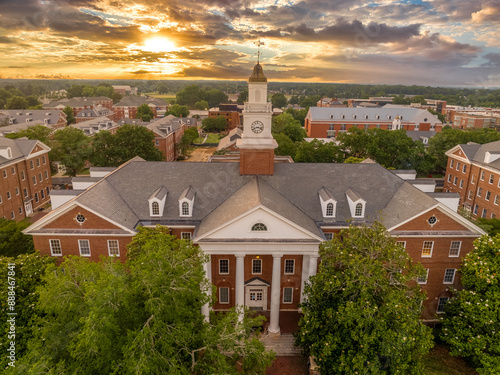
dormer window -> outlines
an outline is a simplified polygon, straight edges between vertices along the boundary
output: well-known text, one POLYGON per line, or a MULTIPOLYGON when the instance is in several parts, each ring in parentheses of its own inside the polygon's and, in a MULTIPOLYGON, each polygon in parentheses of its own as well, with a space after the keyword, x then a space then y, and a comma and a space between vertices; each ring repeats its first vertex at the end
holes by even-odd
POLYGON ((179 215, 182 217, 192 217, 194 202, 195 197, 195 193, 196 193, 193 187, 190 186, 184 190, 179 199, 179 215))
POLYGON ((356 119, 357 117, 357 115, 353 115, 353 119, 356 119))
POLYGON ((333 119, 334 117, 334 115, 332 113, 330 116, 330 119, 333 119))
POLYGON ((335 217, 337 200, 335 200, 333 196, 326 188, 322 187, 318 192, 319 197, 323 216, 324 218, 328 218, 330 219, 335 217))
POLYGON ((346 195, 351 213, 352 218, 365 218, 366 201, 362 199, 360 195, 351 189, 350 188, 346 191, 346 195))
POLYGON ((345 115, 344 114, 340 116, 342 117, 340 118, 345 119, 345 115))
POLYGON ((158 217, 163 216, 166 198, 168 194, 167 189, 163 186, 155 191, 148 200, 149 206, 150 216, 154 217, 158 217))

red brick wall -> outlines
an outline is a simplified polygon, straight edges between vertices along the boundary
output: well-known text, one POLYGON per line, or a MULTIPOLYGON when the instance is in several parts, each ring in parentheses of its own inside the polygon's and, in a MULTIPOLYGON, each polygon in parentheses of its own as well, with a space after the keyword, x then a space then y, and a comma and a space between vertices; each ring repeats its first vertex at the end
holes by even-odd
POLYGON ((212 255, 211 258, 212 284, 217 287, 215 291, 216 295, 216 301, 213 307, 215 310, 220 309, 228 309, 235 306, 235 282, 236 264, 236 260, 235 256, 231 255, 212 255), (229 304, 221 304, 218 302, 219 294, 219 287, 229 287, 229 304), (223 275, 219 274, 219 259, 229 259, 229 275, 223 275))
POLYGON ((255 174, 260 175, 272 175, 274 170, 274 150, 240 150, 240 175, 251 175, 255 174))
POLYGON ((98 216, 85 209, 78 206, 73 208, 67 212, 51 222, 47 223, 43 228, 52 229, 121 229, 121 228, 98 216), (85 217, 85 221, 81 224, 76 221, 76 217, 79 213, 85 217))
POLYGON ((443 188, 445 192, 456 192, 460 194, 460 205, 467 201, 467 197, 469 186, 471 170, 471 164, 466 162, 462 159, 449 158, 448 161, 445 177, 444 186, 443 188), (466 165, 466 170, 464 174, 463 170, 463 166, 466 165), (451 167, 451 160, 453 160, 453 167, 451 167), (461 182, 463 180, 462 187, 460 189, 461 182))
POLYGON ((416 218, 396 228, 396 230, 400 231, 465 231, 468 229, 455 220, 451 218, 446 214, 440 210, 436 208, 423 214, 416 218), (435 216, 437 218, 437 222, 433 225, 429 224, 428 220, 431 216, 435 216))

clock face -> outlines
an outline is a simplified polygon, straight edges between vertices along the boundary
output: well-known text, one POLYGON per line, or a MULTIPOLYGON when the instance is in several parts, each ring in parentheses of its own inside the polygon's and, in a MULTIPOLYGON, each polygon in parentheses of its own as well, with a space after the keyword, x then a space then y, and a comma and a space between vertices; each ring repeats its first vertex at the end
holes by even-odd
POLYGON ((260 121, 254 121, 251 126, 251 130, 255 133, 261 133, 264 129, 264 124, 260 121))

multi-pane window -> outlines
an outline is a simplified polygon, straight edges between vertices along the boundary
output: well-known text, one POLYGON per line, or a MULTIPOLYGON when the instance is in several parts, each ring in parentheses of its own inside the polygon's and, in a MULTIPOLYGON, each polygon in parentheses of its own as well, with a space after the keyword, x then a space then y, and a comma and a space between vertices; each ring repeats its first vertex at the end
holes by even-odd
POLYGON ((466 173, 467 165, 464 164, 463 166, 462 173, 466 173))
POLYGON ((457 181, 458 179, 455 175, 453 183, 453 185, 457 186, 455 185, 457 185, 457 181))
POLYGON ((15 218, 15 214, 14 211, 11 211, 11 219, 14 219, 15 218))
POLYGON ((262 272, 262 260, 260 259, 253 259, 252 262, 252 274, 261 274, 262 272))
POLYGON ((28 192, 27 188, 23 188, 23 193, 24 197, 28 197, 28 192))
POLYGON ((24 182, 25 178, 25 172, 23 171, 21 171, 21 178, 24 182))
POLYGON ((36 193, 34 194, 35 200, 35 202, 38 203, 39 201, 38 193, 36 193))
POLYGON ((2 197, 0 195, 0 204, 2 204, 2 197))
POLYGON ((397 241, 396 244, 404 249, 406 248, 406 241, 397 241))
POLYGON ((420 275, 417 279, 418 284, 427 284, 428 277, 429 273, 429 269, 425 269, 425 275, 421 276, 420 275))
POLYGON ((7 178, 7 172, 4 168, 3 173, 3 177, 6 178, 7 178))
POLYGON ((14 165, 13 167, 12 165, 11 170, 12 175, 15 175, 16 173, 14 165))
POLYGON ((46 157, 44 154, 42 157, 42 161, 45 166, 46 163, 46 157))
POLYGON ((458 257, 460 252, 461 245, 461 241, 452 241, 450 246, 449 255, 451 257, 458 257))
POLYGON ((228 304, 229 302, 229 288, 225 287, 221 287, 220 289, 219 287, 219 303, 224 304, 228 304))
POLYGON ((118 240, 108 240, 108 252, 110 256, 119 256, 119 244, 118 240))
POLYGON ((480 179, 484 181, 485 177, 485 171, 482 171, 480 177, 480 179))
POLYGON ((355 215, 353 216, 358 217, 362 216, 363 207, 362 203, 358 203, 357 205, 356 203, 355 211, 355 215))
POLYGON ((464 184, 464 180, 462 178, 460 181, 459 188, 462 189, 464 184))
POLYGON ((45 199, 45 191, 43 190, 40 191, 41 195, 41 199, 45 199))
POLYGON ((479 187, 477 192, 477 196, 480 197, 481 197, 482 193, 482 189, 483 188, 479 187))
POLYGON ((494 180, 494 175, 492 174, 490 174, 489 181, 490 184, 493 184, 494 180))
POLYGON ((188 240, 192 239, 191 238, 191 232, 181 232, 181 239, 188 240))
POLYGON ((495 197, 494 204, 497 205, 499 204, 500 197, 499 195, 495 195, 495 197))
POLYGON ((42 180, 43 182, 42 175, 40 172, 38 176, 39 177, 39 181, 41 184, 42 180))
POLYGON ((267 226, 265 224, 261 223, 257 223, 252 226, 251 231, 267 231, 267 226))
POLYGON ((448 177, 447 180, 449 184, 451 181, 452 175, 450 174, 448 174, 448 177))
POLYGON ((49 241, 50 243, 51 255, 54 256, 58 256, 62 255, 62 252, 60 240, 56 239, 55 240, 51 240, 49 241))
POLYGON ((469 200, 473 199, 472 198, 473 191, 471 190, 469 190, 468 197, 469 200))
POLYGON ((453 168, 454 162, 454 161, 452 158, 450 161, 450 168, 453 168))
POLYGON ((293 301, 293 288, 291 287, 286 287, 284 288, 283 289, 283 303, 292 303, 293 301))
POLYGON ((475 184, 475 175, 473 174, 471 178, 471 184, 475 184))
POLYGON ((19 210, 19 214, 22 215, 23 212, 22 207, 19 207, 18 210, 19 210))
POLYGON ((34 170, 32 169, 34 169, 34 165, 33 160, 30 160, 30 169, 34 170))
POLYGON ((227 259, 220 259, 219 262, 219 274, 229 274, 229 260, 227 259))
POLYGON ((460 162, 457 162, 456 167, 457 172, 460 168, 460 162))
POLYGON ((81 256, 90 256, 91 254, 90 249, 90 245, 89 240, 78 240, 80 253, 81 256))
POLYGON ((445 272, 443 283, 446 284, 452 284, 454 281, 455 273, 456 269, 446 269, 445 272))
POLYGON ((327 241, 329 241, 333 239, 333 233, 329 232, 325 232, 327 233, 324 233, 324 235, 327 241))
POLYGON ((48 178, 48 171, 44 171, 44 176, 46 181, 48 178))
POLYGON ((474 207, 473 214, 476 215, 477 215, 479 206, 476 204, 474 207))
POLYGON ((19 188, 17 187, 15 188, 16 194, 17 195, 19 195, 19 188))
POLYGON ((483 208, 481 216, 482 218, 486 218, 487 213, 487 209, 485 208, 483 208))
POLYGON ((438 303, 437 309, 437 313, 444 313, 445 311, 445 306, 449 299, 448 297, 440 297, 438 303))
POLYGON ((287 259, 285 260, 284 273, 287 274, 294 274, 294 262, 296 262, 292 259, 287 259))
POLYGON ((328 203, 326 207, 326 216, 331 217, 333 216, 334 212, 334 207, 333 203, 328 203))
POLYGON ((46 188, 47 195, 51 194, 50 193, 50 189, 51 188, 47 187, 46 188))
POLYGON ((422 257, 431 257, 434 243, 433 241, 424 241, 422 251, 422 257))
POLYGON ((490 200, 491 192, 489 191, 486 192, 485 200, 489 201, 490 200))
POLYGON ((32 180, 34 186, 35 185, 37 184, 36 177, 37 176, 32 176, 32 180))
POLYGON ((40 167, 40 162, 39 158, 36 158, 36 166, 39 167, 40 167))
POLYGON ((160 215, 159 204, 158 202, 153 202, 152 201, 151 206, 152 215, 160 215))
POLYGON ((189 216, 189 203, 185 202, 183 202, 182 205, 182 216, 189 216))

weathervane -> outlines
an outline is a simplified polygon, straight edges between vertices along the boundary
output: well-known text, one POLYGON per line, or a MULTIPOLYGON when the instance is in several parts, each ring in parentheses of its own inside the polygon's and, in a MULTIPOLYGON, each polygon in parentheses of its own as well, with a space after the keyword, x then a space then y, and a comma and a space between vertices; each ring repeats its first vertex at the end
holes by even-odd
POLYGON ((258 65, 260 61, 260 57, 261 53, 260 50, 260 46, 264 45, 265 43, 260 41, 260 39, 256 42, 253 43, 258 47, 257 57, 258 55, 258 63, 257 61, 258 65))

